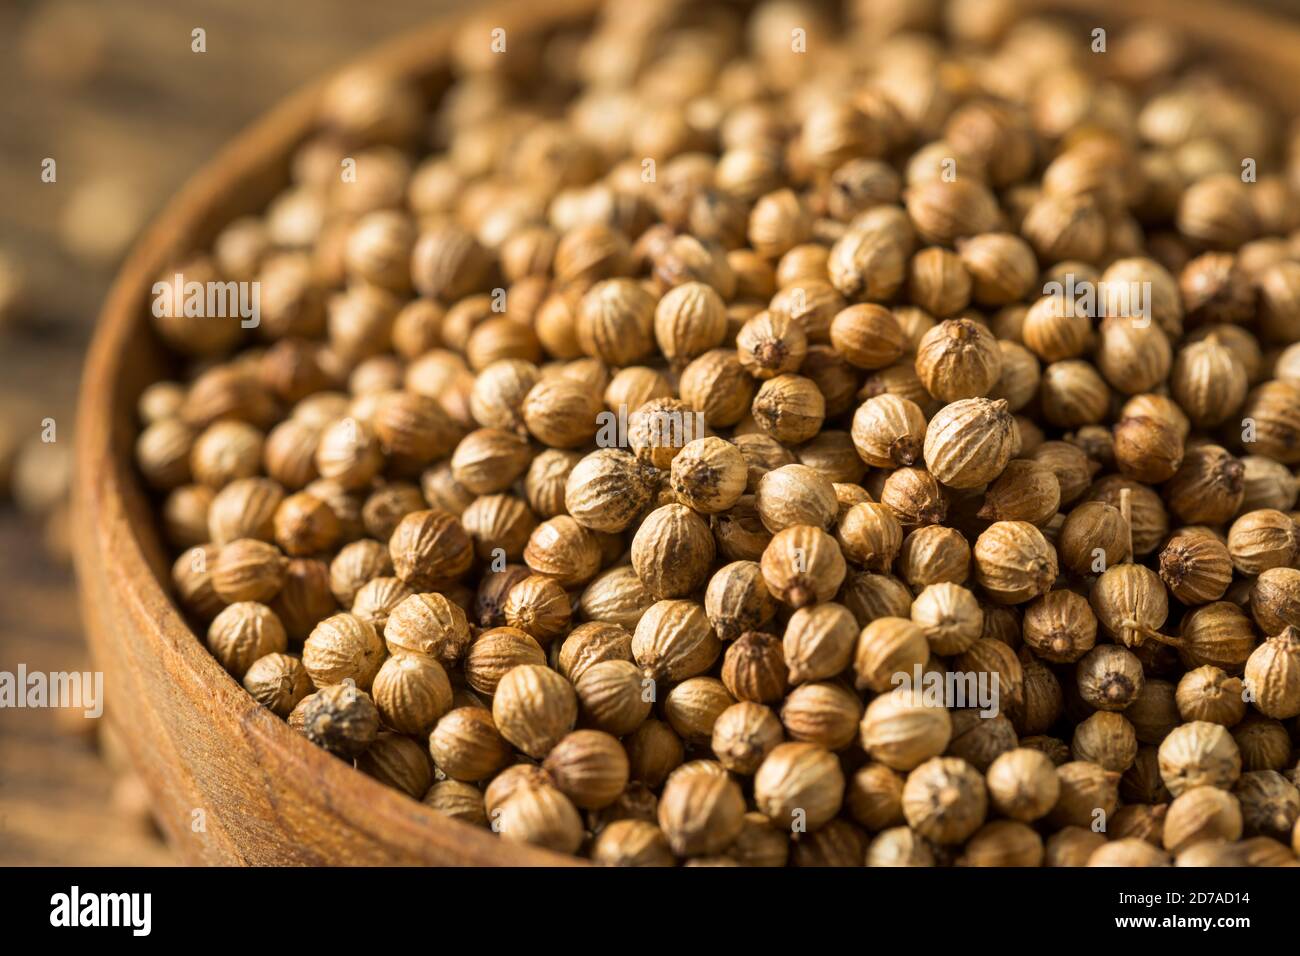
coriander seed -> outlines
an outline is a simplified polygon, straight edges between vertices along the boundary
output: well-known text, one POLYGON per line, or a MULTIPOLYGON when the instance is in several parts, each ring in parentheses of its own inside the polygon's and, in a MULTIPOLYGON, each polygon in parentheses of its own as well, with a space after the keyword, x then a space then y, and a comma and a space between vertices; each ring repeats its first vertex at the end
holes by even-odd
POLYGON ((464 610, 440 593, 420 593, 409 596, 390 612, 382 635, 390 654, 417 653, 434 658, 448 670, 459 665, 473 639, 464 610))
POLYGON ((557 673, 541 665, 522 664, 513 668, 499 679, 492 705, 492 716, 501 735, 518 749, 535 758, 544 757, 559 740, 572 729, 577 717, 577 701, 572 685, 557 673))
POLYGON ((1045 466, 1031 460, 1019 459, 1010 462, 986 490, 983 503, 978 513, 980 517, 996 520, 1021 520, 1041 526, 1057 514, 1060 503, 1060 488, 1056 476, 1045 466))
POLYGON ((903 543, 902 527, 887 506, 872 502, 862 502, 847 509, 839 518, 836 537, 846 556, 851 560, 869 570, 884 572, 891 566, 903 543))
POLYGON ((1005 468, 1013 452, 1012 421, 1005 402, 982 399, 957 400, 944 408, 932 418, 926 431, 924 450, 928 467, 937 479, 949 487, 965 489, 978 487, 998 476, 1005 468))
POLYGON ((951 582, 940 582, 927 585, 916 598, 911 607, 911 620, 921 629, 927 640, 931 652, 943 656, 964 653, 979 639, 984 626, 984 613, 974 595, 967 589, 951 582))
POLYGON ((332 479, 349 491, 364 489, 378 473, 383 464, 383 453, 378 440, 368 426, 351 416, 336 421, 322 431, 315 452, 316 470, 322 478, 332 479))
POLYGON ((1154 572, 1142 565, 1119 564, 1107 568, 1095 584, 1090 595, 1090 603, 1103 629, 1129 647, 1140 646, 1145 640, 1168 641, 1159 632, 1168 615, 1168 600, 1164 584, 1154 572))
POLYGON ((1177 795, 1170 805, 1165 821, 1162 845, 1171 853, 1180 853, 1196 843, 1208 840, 1220 840, 1235 841, 1241 837, 1243 826, 1242 815, 1238 799, 1230 793, 1213 786, 1194 786, 1177 795))
POLYGON ((1159 745, 1159 772, 1167 788, 1176 797, 1195 787, 1207 786, 1229 789, 1241 774, 1242 758, 1236 742, 1223 726, 1202 721, 1194 721, 1179 726, 1159 745))
POLYGON ((641 820, 619 820, 612 823, 601 831, 592 846, 592 860, 598 864, 610 866, 663 867, 674 866, 675 860, 664 833, 655 824, 641 820))
POLYGON ((918 767, 909 774, 902 793, 902 809, 909 825, 924 837, 940 844, 961 844, 978 829, 984 820, 987 808, 987 792, 982 776, 965 761, 957 758, 932 758, 918 767))
POLYGON ((996 384, 1002 370, 1001 352, 992 334, 985 328, 967 319, 943 321, 923 337, 916 352, 916 371, 930 394, 941 401, 949 402, 986 396, 996 384))
POLYGON ((366 533, 379 540, 389 540, 401 519, 408 514, 425 509, 427 504, 420 489, 416 485, 403 482, 394 482, 378 489, 367 498, 362 506, 361 517, 366 533))
POLYGON ((864 369, 878 369, 891 365, 904 355, 905 345, 902 329, 891 311, 869 302, 850 306, 837 314, 830 324, 830 338, 832 346, 853 366, 864 369))
POLYGON ((1146 841, 1138 838, 1123 838, 1106 843, 1091 854, 1086 865, 1090 867, 1157 867, 1168 866, 1170 862, 1168 854, 1154 847, 1146 841))
POLYGON ((782 724, 771 709, 751 701, 742 700, 729 706, 720 713, 714 721, 711 739, 711 748, 723 765, 730 771, 748 776, 756 771, 769 752, 784 740, 782 724))
POLYGON ((901 524, 906 527, 941 524, 947 515, 948 503, 944 491, 935 477, 923 468, 900 467, 889 474, 880 493, 880 502, 891 509, 901 524))
POLYGON ((562 738, 549 752, 543 765, 558 790, 563 793, 580 809, 597 809, 609 805, 623 792, 628 780, 629 767, 626 752, 615 737, 597 730, 577 730, 562 738))
MULTIPOLYGON (((683 370, 678 382, 678 388, 683 402, 700 413, 709 428, 733 427, 749 413, 756 390, 754 380, 744 368, 735 351, 728 349, 715 349, 698 356, 683 370)), ((627 407, 637 407, 649 398, 626 402, 627 407)))
POLYGON ((711 739, 714 726, 719 715, 736 701, 723 682, 711 677, 696 676, 689 678, 672 688, 664 700, 663 713, 670 726, 687 744, 704 745, 711 739))
POLYGON ((207 646, 219 663, 237 679, 242 679, 253 664, 267 655, 283 653, 287 648, 287 637, 282 624, 271 609, 260 603, 245 601, 230 604, 214 618, 207 631, 207 646))
POLYGON ((1148 678, 1138 697, 1124 712, 1124 716, 1132 723, 1139 743, 1158 744, 1181 720, 1177 707, 1175 686, 1169 681, 1157 678, 1148 678))
POLYGON ((1184 453, 1183 441, 1173 426, 1155 419, 1139 416, 1122 418, 1114 427, 1115 459, 1120 472, 1127 477, 1152 484, 1160 483, 1174 476, 1182 462, 1184 453))
POLYGON ((420 798, 428 791, 433 778, 433 770, 429 756, 423 747, 408 737, 384 731, 379 733, 374 742, 357 760, 356 768, 387 786, 403 792, 413 798, 420 798))
POLYGON ((535 573, 553 578, 564 588, 574 587, 589 582, 599 570, 602 558, 599 541, 593 532, 583 527, 568 515, 561 515, 542 522, 533 530, 523 554, 524 561, 535 573))
POLYGON ((1204 534, 1191 534, 1184 532, 1171 537, 1159 555, 1160 577, 1173 595, 1185 604, 1200 605, 1215 601, 1223 596, 1232 580, 1233 567, 1230 553, 1225 544, 1213 536, 1204 534))
POLYGON ((1175 700, 1180 716, 1184 722, 1200 721, 1214 723, 1230 728, 1240 721, 1246 712, 1246 704, 1243 698, 1243 684, 1240 678, 1231 676, 1221 669, 1212 665, 1203 665, 1185 673, 1177 684, 1175 700))
POLYGON ((1076 726, 1071 746, 1073 759, 1091 761, 1110 771, 1122 773, 1131 766, 1137 755, 1138 741, 1132 724, 1121 714, 1103 710, 1098 710, 1076 726))
POLYGON ((1097 619, 1085 598, 1071 590, 1052 590, 1026 606, 1023 621, 1023 636, 1026 644, 1042 659, 1056 663, 1073 663, 1092 650, 1096 641, 1097 619))
POLYGON ((834 539, 820 529, 804 525, 795 525, 777 533, 762 553, 761 566, 764 579, 772 596, 796 609, 822 601, 830 600, 839 589, 847 570, 843 555, 834 539))
POLYGON ((1049 824, 1062 828, 1071 826, 1089 828, 1093 825, 1098 810, 1108 819, 1118 806, 1117 786, 1120 775, 1106 770, 1093 762, 1071 761, 1056 767, 1059 792, 1057 801, 1047 816, 1049 824))
POLYGON ((883 694, 871 701, 866 708, 860 727, 861 745, 871 758, 895 770, 907 771, 944 752, 951 738, 952 724, 947 708, 925 705, 919 692, 900 688, 883 694))
POLYGON ((1269 509, 1259 509, 1242 515, 1235 520, 1228 531, 1227 546, 1234 566, 1242 575, 1255 576, 1273 568, 1293 565, 1300 551, 1300 531, 1291 517, 1283 512, 1269 509))
POLYGON ((879 763, 868 763, 859 768, 850 779, 846 793, 846 803, 851 816, 861 825, 872 832, 878 832, 904 823, 901 801, 904 779, 901 774, 879 763))
POLYGON ((695 602, 686 600, 664 600, 651 605, 636 625, 631 648, 636 662, 652 681, 678 682, 703 673, 709 669, 721 653, 722 647, 703 607, 695 602))
POLYGON ((1279 567, 1267 570, 1256 578, 1250 592, 1250 609, 1255 621, 1268 636, 1280 634, 1287 626, 1300 626, 1300 570, 1279 567))
POLYGON ((1300 791, 1280 773, 1265 770, 1244 773, 1234 786, 1233 793, 1239 801, 1245 832, 1285 840, 1292 832, 1300 815, 1300 791))
POLYGON ((754 561, 735 561, 718 570, 709 581, 704 602, 706 612, 719 638, 725 641, 735 639, 748 631, 760 631, 774 616, 778 607, 762 577, 761 567, 754 561))
POLYGON ((527 664, 542 666, 546 665, 546 655, 539 644, 528 634, 513 627, 501 627, 486 630, 479 634, 466 653, 463 663, 466 682, 476 691, 487 696, 494 695, 501 678, 516 666, 527 664))
POLYGON ((1135 701, 1143 688, 1145 677, 1141 663, 1133 653, 1121 646, 1103 644, 1092 649, 1079 661, 1076 671, 1077 686, 1081 697, 1089 705, 1100 710, 1122 711, 1135 701))
POLYGON ((507 594, 502 610, 506 622, 510 627, 524 632, 541 645, 547 645, 570 628, 571 604, 568 594, 555 579, 543 575, 533 574, 514 585, 507 594))
POLYGON ((845 686, 832 682, 809 682, 795 688, 788 694, 780 711, 780 720, 791 740, 813 743, 832 751, 840 751, 851 745, 857 738, 863 707, 856 694, 845 686))
POLYGON ((1214 665, 1235 672, 1242 668, 1256 645, 1256 635, 1249 618, 1239 607, 1230 602, 1222 601, 1201 606, 1185 615, 1180 626, 1180 655, 1188 665, 1214 665))
POLYGON ((436 660, 421 654, 397 654, 386 659, 375 676, 372 688, 374 702, 385 725, 401 733, 419 736, 427 735, 441 717, 452 708, 452 689, 444 669, 436 660))
POLYGON ((785 629, 783 647, 789 681, 793 685, 829 678, 841 673, 850 663, 859 630, 852 613, 842 605, 827 602, 800 608, 791 615, 785 629))
POLYGON ((1067 826, 1057 831, 1045 843, 1044 866, 1067 867, 1079 867, 1086 866, 1093 852, 1107 843, 1105 835, 1080 826, 1067 826))
POLYGON ((282 588, 286 577, 288 561, 276 546, 264 542, 246 538, 232 541, 222 546, 211 569, 211 585, 217 596, 226 603, 263 602, 273 599, 282 588))
POLYGON ((1050 295, 1038 299, 1026 312, 1021 332, 1024 345, 1046 364, 1080 357, 1087 349, 1092 329, 1088 315, 1075 307, 1073 302, 1062 296, 1050 295))
POLYGON ((1300 714, 1300 629, 1288 625, 1277 635, 1269 638, 1252 651, 1244 670, 1245 685, 1250 688, 1256 709, 1267 716, 1278 719, 1286 719, 1300 714))
POLYGON ((624 736, 634 731, 645 721, 651 710, 652 702, 646 698, 643 674, 634 663, 624 660, 611 659, 597 662, 583 670, 574 684, 582 717, 593 726, 616 736, 624 736))
POLYGON ((712 287, 701 282, 688 282, 670 289, 659 301, 654 311, 654 335, 663 354, 672 362, 685 362, 721 344, 726 335, 726 312, 723 300, 712 287))
POLYGON ((471 494, 492 494, 506 491, 517 478, 527 471, 532 450, 526 440, 513 432, 491 428, 480 428, 465 436, 457 445, 450 459, 451 475, 462 488, 471 494))
POLYGON ((876 836, 868 847, 866 857, 866 865, 870 867, 932 867, 937 865, 933 852, 928 842, 908 826, 899 826, 887 829, 876 836))
POLYGON ((993 524, 978 537, 973 552, 976 580, 995 602, 1005 604, 1023 603, 1046 592, 1055 580, 1058 572, 1056 553, 1037 528, 1027 522, 1017 521, 1000 521, 993 524))
POLYGON ((306 640, 303 650, 302 663, 316 687, 321 688, 351 681, 362 690, 369 690, 383 662, 385 655, 383 642, 373 625, 349 613, 340 613, 321 621, 306 640))
POLYGON ((802 464, 789 464, 770 470, 759 480, 755 497, 755 505, 766 528, 774 534, 788 528, 801 525, 826 528, 837 515, 838 503, 832 483, 817 470, 802 464))
POLYGON ((682 764, 684 752, 682 741, 665 722, 652 718, 642 723, 628 739, 627 744, 632 778, 652 787, 660 787, 672 771, 682 764))
POLYGON ((896 571, 914 588, 922 588, 935 583, 963 583, 970 577, 972 551, 963 533, 954 528, 935 525, 927 525, 911 530, 903 540, 896 563, 896 571))
POLYGON ((754 800, 759 809, 778 827, 793 827, 799 823, 813 831, 830 821, 841 809, 844 779, 838 760, 831 752, 811 743, 780 743, 766 757, 754 776, 754 800))
POLYGON ((344 759, 355 759, 365 752, 376 740, 379 730, 379 715, 369 695, 349 681, 324 687, 316 693, 304 698, 299 704, 301 732, 313 743, 344 759))
POLYGON ((590 621, 573 629, 561 644, 556 660, 556 665, 559 672, 576 685, 586 670, 598 663, 614 660, 627 662, 632 660, 632 634, 620 624, 608 621, 590 621))
POLYGON ((879 618, 868 624, 859 635, 853 663, 857 686, 861 689, 868 688, 877 692, 883 692, 895 685, 895 677, 899 674, 911 676, 915 668, 924 666, 929 656, 930 648, 924 631, 912 621, 902 618, 879 618))
POLYGON ((312 683, 299 658, 279 652, 273 652, 260 657, 249 666, 243 677, 243 686, 257 702, 282 718, 287 718, 297 704, 313 690, 312 683))
POLYGON ((1181 466, 1165 487, 1165 495, 1173 511, 1187 523, 1219 524, 1230 520, 1240 506, 1244 493, 1244 469, 1240 461, 1221 447, 1213 445, 1203 445, 1188 451, 1181 466))
POLYGON ((674 853, 679 857, 707 855, 725 850, 739 835, 745 810, 745 802, 739 787, 727 776, 695 773, 675 776, 665 785, 658 807, 658 823, 674 853))
POLYGON ((211 567, 219 552, 211 545, 200 545, 189 549, 178 557, 172 566, 171 579, 178 598, 186 611, 203 621, 211 621, 225 606, 223 599, 217 595, 213 587, 211 567))
POLYGON ((401 519, 389 542, 389 550, 395 574, 414 590, 429 590, 438 583, 457 578, 469 570, 473 560, 473 544, 457 518, 440 511, 428 510, 412 512, 401 519))
MULTIPOLYGON (((679 500, 697 512, 709 514, 725 511, 734 505, 745 491, 748 472, 747 461, 735 445, 716 437, 706 437, 689 442, 672 461, 670 483, 679 500)), ((761 514, 763 500, 762 483, 760 483, 759 498, 761 514)))
POLYGON ((786 444, 796 444, 813 438, 821 428, 826 415, 826 401, 822 392, 810 378, 786 373, 764 381, 753 400, 752 411, 755 422, 763 432, 786 444))
POLYGON ((807 337, 802 324, 785 313, 775 313, 764 310, 748 320, 737 333, 736 340, 737 356, 742 367, 756 379, 767 380, 783 374, 797 372, 807 353, 807 337))
POLYGON ((927 423, 921 409, 913 402, 897 395, 883 394, 868 398, 854 414, 851 434, 854 446, 862 460, 873 467, 892 468, 912 465, 921 455, 926 433, 927 423))
POLYGON ((1036 751, 1018 747, 997 757, 987 770, 987 785, 992 806, 999 812, 1015 820, 1030 822, 1045 816, 1056 803, 1061 789, 1055 766, 1047 757, 1036 751))
POLYGON ((1059 441, 1048 441, 1034 451, 1031 458, 1051 469, 1058 481, 1062 506, 1072 504, 1090 487, 1092 473, 1098 468, 1081 449, 1067 442, 1059 441))
POLYGON ((684 505, 670 504, 656 509, 646 516, 632 539, 631 560, 639 578, 650 594, 657 598, 685 597, 704 584, 715 554, 714 538, 704 520, 684 505))
POLYGON ((597 432, 597 415, 599 411, 599 393, 587 388, 580 382, 560 377, 543 378, 528 392, 521 409, 521 415, 529 433, 540 442, 552 448, 567 449, 581 446, 590 442, 597 432))
POLYGON ((1285 726, 1279 721, 1254 713, 1249 713, 1242 721, 1231 729, 1231 735, 1240 752, 1242 770, 1248 772, 1267 770, 1282 770, 1288 765, 1291 751, 1289 735, 1285 726))
POLYGON ((382 633, 391 612, 395 607, 412 594, 411 590, 397 578, 391 577, 374 578, 365 584, 358 592, 351 609, 353 615, 372 625, 376 631, 382 633))
POLYGON ((628 628, 634 627, 646 609, 653 601, 640 581, 631 565, 621 565, 600 574, 583 590, 579 598, 579 610, 589 621, 612 623, 628 628))
POLYGON ((571 802, 556 788, 543 784, 520 788, 502 803, 493 824, 494 828, 505 840, 528 843, 563 853, 575 853, 584 838, 581 818, 571 802))

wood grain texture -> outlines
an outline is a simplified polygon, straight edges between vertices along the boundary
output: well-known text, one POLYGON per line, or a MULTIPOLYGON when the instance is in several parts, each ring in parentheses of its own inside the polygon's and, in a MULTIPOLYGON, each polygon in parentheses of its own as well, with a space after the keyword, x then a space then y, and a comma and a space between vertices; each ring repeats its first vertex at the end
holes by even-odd
MULTIPOLYGON (((164 865, 174 860, 159 839, 113 801, 114 776, 97 754, 89 734, 68 734, 68 723, 51 709, 5 710, 0 721, 0 866, 53 865, 164 865)), ((80 631, 69 572, 41 556, 38 527, 12 513, 0 515, 0 576, 6 583, 6 597, 0 601, 0 670, 14 672, 20 663, 40 672, 86 670, 89 660, 79 640, 80 631)))
MULTIPOLYGON (((293 734, 285 724, 257 706, 206 652, 158 583, 167 568, 149 509, 130 468, 133 402, 163 360, 144 323, 146 289, 153 277, 174 254, 207 241, 223 221, 263 203, 283 180, 284 156, 306 130, 316 94, 311 90, 287 102, 228 148, 178 195, 128 260, 107 302, 86 370, 80 407, 76 490, 77 560, 84 611, 97 659, 108 674, 109 706, 130 731, 128 746, 156 801, 161 824, 186 862, 225 864, 371 864, 557 865, 572 861, 554 854, 504 843, 486 832, 442 819, 420 805, 366 778, 293 734), (204 810, 207 828, 196 833, 190 825, 195 810, 204 810)), ((1238 11, 1203 3, 1152 0, 1141 13, 1173 16, 1222 49, 1283 102, 1293 102, 1300 65, 1293 61, 1296 32, 1290 28, 1241 27, 1238 11)), ((373 61, 411 77, 428 79, 439 73, 450 31, 444 26, 411 35, 384 49, 373 61)), ((544 6, 530 2, 511 4, 499 21, 513 31, 527 30, 550 18, 577 16, 595 6, 594 0, 555 0, 544 6)), ((1048 6, 1090 11, 1102 24, 1125 19, 1119 0, 1107 4, 1113 15, 1096 15, 1095 5, 1070 0, 1048 6)))

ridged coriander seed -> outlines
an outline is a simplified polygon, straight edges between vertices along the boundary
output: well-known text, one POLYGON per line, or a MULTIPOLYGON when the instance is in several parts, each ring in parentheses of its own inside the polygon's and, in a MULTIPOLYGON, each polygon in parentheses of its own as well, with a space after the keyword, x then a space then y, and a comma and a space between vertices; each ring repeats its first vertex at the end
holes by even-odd
POLYGON ((492 716, 502 736, 525 754, 541 759, 574 725, 577 718, 577 699, 572 686, 557 673, 542 665, 521 664, 506 672, 498 682, 492 705, 492 716))
POLYGON ((303 734, 315 744, 345 759, 356 758, 366 751, 377 738, 379 730, 379 715, 369 695, 350 681, 325 687, 302 700, 294 712, 300 711, 299 723, 303 734))

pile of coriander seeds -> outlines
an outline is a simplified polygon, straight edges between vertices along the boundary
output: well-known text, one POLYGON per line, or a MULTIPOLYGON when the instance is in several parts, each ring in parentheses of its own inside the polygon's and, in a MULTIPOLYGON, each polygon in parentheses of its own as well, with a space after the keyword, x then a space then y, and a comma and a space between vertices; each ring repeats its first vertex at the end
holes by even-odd
POLYGON ((253 697, 314 743, 442 814, 518 841, 615 865, 1294 865, 1300 848, 1300 511, 1300 131, 1261 98, 1220 75, 1172 29, 1141 23, 1097 36, 1096 24, 1034 17, 1007 0, 726 5, 615 0, 587 27, 527 35, 480 17, 457 34, 453 84, 432 102, 375 69, 344 73, 321 96, 318 129, 293 154, 291 183, 261 215, 232 221, 211 247, 175 264, 188 282, 259 282, 258 326, 166 309, 153 327, 176 357, 176 375, 142 395, 137 460, 175 554, 174 595, 217 660, 253 697))

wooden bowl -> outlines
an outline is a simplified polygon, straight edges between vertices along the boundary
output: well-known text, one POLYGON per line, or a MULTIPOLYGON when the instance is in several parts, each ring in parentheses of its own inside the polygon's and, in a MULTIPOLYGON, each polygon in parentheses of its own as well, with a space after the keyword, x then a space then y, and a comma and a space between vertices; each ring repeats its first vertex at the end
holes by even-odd
MULTIPOLYGON (((205 247, 223 225, 238 215, 259 211, 287 182, 290 151, 311 131, 321 84, 292 97, 239 137, 186 185, 136 246, 109 293, 85 368, 79 407, 75 497, 76 559, 83 615, 97 666, 105 671, 107 708, 152 796, 157 819, 171 845, 186 864, 310 864, 562 865, 578 861, 566 856, 501 840, 484 829, 449 820, 313 746, 258 704, 216 663, 167 594, 171 563, 157 533, 154 511, 132 467, 137 399, 146 386, 164 376, 168 361, 147 320, 151 285, 183 253, 205 247)), ((409 78, 432 95, 449 82, 448 56, 457 21, 445 20, 380 48, 367 62, 409 78)), ((588 17, 598 0, 551 0, 546 5, 514 2, 501 6, 497 22, 515 36, 588 17)))
MULTIPOLYGON (((75 498, 76 560, 84 619, 98 666, 106 672, 107 708, 150 792, 160 824, 180 858, 190 864, 383 864, 560 865, 575 862, 568 857, 502 841, 481 829, 448 820, 315 748, 260 706, 215 662, 167 595, 170 562, 157 534, 155 516, 132 467, 136 401, 145 386, 165 374, 166 357, 145 319, 153 279, 182 254, 207 245, 222 225, 239 215, 260 210, 286 182, 289 152, 310 130, 320 86, 292 98, 236 140, 182 190, 135 248, 109 294, 86 365, 79 411, 75 498)), ((1147 0, 1143 14, 1169 20, 1221 53, 1230 66, 1293 109, 1300 105, 1300 31, 1261 15, 1211 3, 1147 0)), ((432 94, 448 82, 448 49, 454 29, 445 21, 380 49, 369 61, 415 81, 432 94)), ((552 0, 544 6, 530 1, 502 6, 496 21, 514 35, 589 18, 598 0, 552 0)), ((1058 0, 1036 5, 1091 12, 1090 25, 1115 26, 1125 19, 1121 0, 1099 4, 1112 13, 1099 17, 1096 0, 1058 0)))

